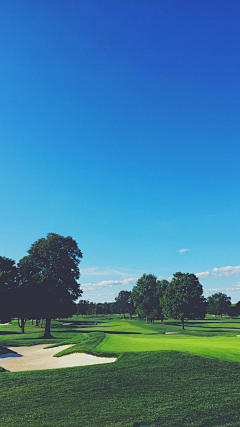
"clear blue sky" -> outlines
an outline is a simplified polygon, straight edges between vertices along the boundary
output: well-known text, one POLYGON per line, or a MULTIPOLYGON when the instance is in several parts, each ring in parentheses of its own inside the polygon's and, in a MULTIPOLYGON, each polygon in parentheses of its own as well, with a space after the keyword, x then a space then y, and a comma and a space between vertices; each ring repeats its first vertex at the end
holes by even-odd
POLYGON ((0 254, 19 261, 33 242, 51 232, 73 236, 83 253, 81 282, 84 290, 83 298, 95 301, 112 301, 121 289, 129 289, 144 272, 167 278, 177 271, 198 273, 206 296, 218 290, 231 296, 233 302, 240 300, 240 61, 240 5, 238 0, 182 0, 41 0, 2 0, 0 4, 1 23, 0 111, 1 164, 0 169, 0 254))

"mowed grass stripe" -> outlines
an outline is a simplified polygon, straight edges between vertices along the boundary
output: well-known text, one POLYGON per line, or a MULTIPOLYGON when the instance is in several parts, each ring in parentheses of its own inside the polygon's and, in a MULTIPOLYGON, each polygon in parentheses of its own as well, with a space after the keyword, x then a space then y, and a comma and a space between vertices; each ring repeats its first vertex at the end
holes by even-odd
POLYGON ((157 351, 168 350, 184 352, 209 358, 214 358, 234 362, 240 362, 240 337, 225 337, 221 336, 207 337, 197 337, 189 335, 164 335, 160 334, 156 335, 122 335, 106 334, 105 338, 96 348, 97 351, 109 353, 139 352, 146 351, 157 351))

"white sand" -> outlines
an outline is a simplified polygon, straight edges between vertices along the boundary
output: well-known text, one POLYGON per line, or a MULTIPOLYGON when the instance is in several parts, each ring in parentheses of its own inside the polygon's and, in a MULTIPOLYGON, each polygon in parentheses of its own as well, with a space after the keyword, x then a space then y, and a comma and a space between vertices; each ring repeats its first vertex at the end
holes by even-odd
POLYGON ((72 346, 73 345, 63 345, 58 347, 46 349, 46 344, 40 344, 40 345, 16 347, 7 347, 11 350, 16 352, 17 354, 10 353, 2 355, 0 355, 0 366, 7 370, 12 372, 19 371, 35 370, 52 369, 69 367, 90 365, 108 363, 114 362, 117 358, 102 358, 83 353, 75 353, 59 357, 53 357, 53 355, 58 353, 63 350, 72 346))
POLYGON ((170 334, 168 335, 173 334, 180 334, 182 332, 165 332, 165 334, 170 334))

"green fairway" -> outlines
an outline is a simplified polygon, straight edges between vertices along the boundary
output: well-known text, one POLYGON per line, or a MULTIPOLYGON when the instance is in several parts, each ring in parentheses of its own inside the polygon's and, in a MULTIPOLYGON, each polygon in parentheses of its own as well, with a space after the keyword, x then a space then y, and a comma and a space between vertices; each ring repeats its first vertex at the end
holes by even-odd
POLYGON ((1 422, 4 427, 38 426, 59 427, 132 427, 135 421, 155 427, 240 427, 239 415, 240 371, 240 336, 240 323, 238 319, 208 317, 204 320, 186 322, 186 330, 182 332, 180 323, 172 318, 162 323, 148 324, 136 318, 123 320, 119 315, 64 319, 52 321, 52 339, 43 339, 43 329, 32 325, 30 320, 26 324, 26 334, 21 334, 15 319, 10 325, 0 325, 0 354, 8 352, 6 345, 31 345, 43 343, 49 345, 74 344, 71 348, 65 350, 56 356, 74 352, 84 352, 99 355, 120 355, 117 361, 112 364, 40 371, 4 373, 0 373, 1 403, 0 401, 1 422), (171 335, 165 332, 178 332, 171 335))
POLYGON ((240 362, 240 337, 225 337, 221 336, 207 337, 199 337, 187 335, 112 335, 108 334, 105 338, 95 349, 104 352, 115 352, 117 353, 132 352, 170 350, 185 352, 206 357, 215 358, 236 362, 240 362))
POLYGON ((0 378, 1 396, 0 406, 1 416, 1 424, 5 427, 25 426, 60 427, 132 427, 134 422, 143 422, 153 427, 204 427, 240 427, 239 414, 239 396, 240 368, 239 364, 206 359, 181 353, 169 352, 151 352, 149 353, 129 353, 124 355, 115 363, 106 365, 20 373, 1 374, 0 378))

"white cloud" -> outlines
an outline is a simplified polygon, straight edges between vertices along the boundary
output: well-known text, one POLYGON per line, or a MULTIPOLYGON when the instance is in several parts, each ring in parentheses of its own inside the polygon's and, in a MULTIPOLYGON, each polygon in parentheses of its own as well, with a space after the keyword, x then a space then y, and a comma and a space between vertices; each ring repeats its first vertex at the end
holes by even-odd
POLYGON ((139 273, 139 275, 143 274, 141 270, 127 269, 119 268, 121 269, 114 269, 110 267, 98 268, 100 267, 89 267, 87 268, 82 268, 81 271, 81 275, 85 276, 89 275, 92 276, 97 275, 95 276, 102 275, 106 276, 119 275, 125 277, 129 276, 131 274, 139 273))
POLYGON ((227 267, 213 268, 212 271, 208 271, 196 273, 196 276, 199 277, 214 277, 212 278, 221 277, 227 277, 240 275, 240 266, 225 266, 227 267))
POLYGON ((205 272, 196 273, 196 276, 199 277, 209 277, 210 276, 210 272, 209 271, 205 271, 205 272))
POLYGON ((208 294, 209 293, 218 292, 222 292, 223 290, 224 289, 215 288, 212 288, 208 289, 204 289, 204 293, 208 294))
POLYGON ((125 278, 121 280, 107 280, 95 283, 86 283, 81 285, 81 288, 86 291, 91 290, 95 288, 101 287, 112 287, 116 285, 124 285, 135 284, 138 279, 138 278, 125 278))
POLYGON ((191 249, 181 249, 177 252, 182 253, 189 251, 191 249))

